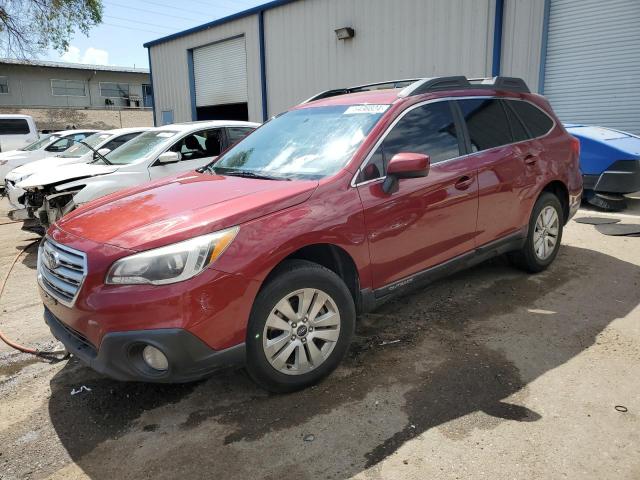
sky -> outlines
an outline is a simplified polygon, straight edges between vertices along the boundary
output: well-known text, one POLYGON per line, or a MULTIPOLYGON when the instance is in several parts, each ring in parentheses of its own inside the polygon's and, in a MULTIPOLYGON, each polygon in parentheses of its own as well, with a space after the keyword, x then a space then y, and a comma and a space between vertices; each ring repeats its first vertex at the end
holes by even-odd
POLYGON ((148 68, 148 55, 143 43, 212 21, 267 2, 269 0, 182 0, 178 2, 169 0, 103 0, 103 23, 89 31, 88 37, 77 31, 72 38, 68 50, 61 54, 52 50, 39 58, 45 60, 143 68, 148 68))

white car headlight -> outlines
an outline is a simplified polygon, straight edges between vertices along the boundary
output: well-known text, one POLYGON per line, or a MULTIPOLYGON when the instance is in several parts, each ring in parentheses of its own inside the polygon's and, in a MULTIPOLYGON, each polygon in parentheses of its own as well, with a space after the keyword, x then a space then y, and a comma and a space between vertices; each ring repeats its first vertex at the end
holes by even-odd
POLYGON ((192 278, 201 272, 219 257, 233 240, 238 232, 238 226, 198 237, 163 247, 146 251, 123 258, 115 262, 111 267, 105 279, 107 284, 146 284, 161 285, 179 282, 192 278))

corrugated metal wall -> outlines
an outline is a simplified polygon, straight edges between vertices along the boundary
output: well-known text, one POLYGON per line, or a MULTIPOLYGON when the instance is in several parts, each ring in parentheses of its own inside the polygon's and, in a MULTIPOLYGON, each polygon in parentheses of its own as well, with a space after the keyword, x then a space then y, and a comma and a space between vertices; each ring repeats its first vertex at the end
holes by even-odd
POLYGON ((552 0, 551 4, 544 92, 562 121, 601 125, 640 134, 640 1, 634 0, 552 0))
POLYGON ((326 89, 389 79, 442 74, 464 74, 483 77, 491 74, 492 43, 495 1, 490 0, 308 0, 296 2, 265 12, 265 32, 269 114, 275 114, 318 92, 326 89), (347 26, 354 27, 356 34, 354 39, 343 41, 337 40, 334 29, 347 26))
POLYGON ((156 117, 159 122, 161 111, 173 110, 175 122, 192 121, 187 50, 244 34, 246 41, 247 69, 247 80, 249 117, 253 121, 262 121, 258 26, 257 15, 234 20, 228 23, 154 46, 150 49, 154 91, 156 117))
POLYGON ((502 50, 501 75, 512 76, 524 78, 532 91, 539 91, 539 74, 544 16, 544 0, 506 0, 504 6, 502 50))
MULTIPOLYGON (((445 74, 463 74, 471 76, 489 76, 492 70, 493 36, 496 0, 301 0, 265 11, 265 39, 268 110, 270 115, 276 114, 320 91, 336 87, 397 78, 445 74), (356 30, 355 39, 338 41, 333 30, 347 25, 356 30)), ((186 50, 239 35, 245 35, 247 56, 249 117, 254 121, 262 121, 258 26, 258 15, 253 15, 152 47, 151 54, 157 115, 164 110, 174 110, 174 121, 188 121, 192 118, 186 50)), ((533 90, 537 90, 544 0, 505 0, 503 28, 502 74, 524 77, 533 90)))

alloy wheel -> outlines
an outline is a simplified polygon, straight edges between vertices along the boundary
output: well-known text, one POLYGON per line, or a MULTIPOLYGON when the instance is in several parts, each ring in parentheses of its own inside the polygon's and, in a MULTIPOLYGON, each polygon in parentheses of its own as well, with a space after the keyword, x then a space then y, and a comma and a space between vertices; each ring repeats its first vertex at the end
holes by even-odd
POLYGON ((323 363, 331 354, 339 338, 340 332, 340 314, 334 300, 326 293, 318 289, 308 288, 291 292, 277 302, 267 318, 263 332, 263 349, 268 362, 279 372, 290 375, 300 375, 315 369, 323 363))
POLYGON ((551 206, 546 206, 540 212, 536 221, 533 238, 533 244, 535 255, 541 260, 547 260, 553 253, 556 247, 558 239, 560 225, 559 224, 559 217, 555 208, 551 206))

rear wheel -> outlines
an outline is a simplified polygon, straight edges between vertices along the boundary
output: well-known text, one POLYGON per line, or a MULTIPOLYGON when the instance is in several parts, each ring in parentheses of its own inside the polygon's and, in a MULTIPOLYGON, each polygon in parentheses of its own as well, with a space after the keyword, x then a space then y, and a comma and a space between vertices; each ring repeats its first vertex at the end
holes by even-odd
POLYGON ((266 389, 276 392, 286 392, 301 389, 316 383, 335 369, 347 351, 355 326, 355 307, 352 296, 343 281, 333 272, 309 261, 291 260, 282 265, 257 296, 252 312, 247 333, 247 369, 254 380, 266 389))
POLYGON ((543 192, 535 203, 530 219, 527 239, 521 250, 511 253, 509 257, 515 265, 530 272, 535 273, 545 270, 554 260, 558 252, 562 236, 564 223, 563 210, 560 201, 553 193, 543 192))

